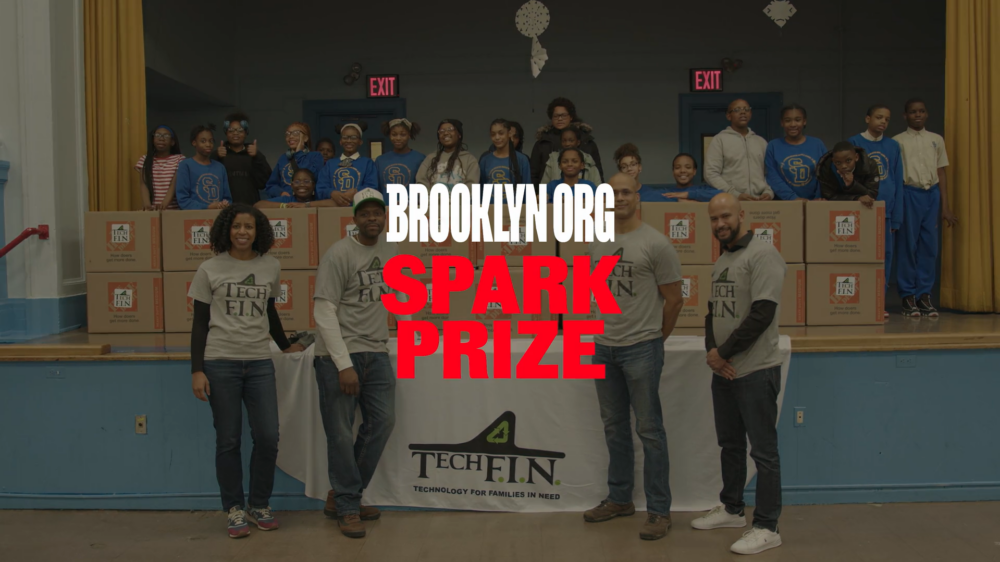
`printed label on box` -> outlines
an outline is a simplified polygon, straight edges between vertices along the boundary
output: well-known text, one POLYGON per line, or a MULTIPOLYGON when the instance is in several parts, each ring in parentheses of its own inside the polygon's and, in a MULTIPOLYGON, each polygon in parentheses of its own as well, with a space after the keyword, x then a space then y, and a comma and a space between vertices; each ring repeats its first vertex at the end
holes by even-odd
POLYGON ((108 284, 108 308, 109 312, 138 312, 138 297, 137 284, 132 282, 118 283, 113 282, 108 284))
POLYGON ((781 225, 777 223, 751 223, 750 227, 753 232, 755 237, 774 246, 780 253, 781 249, 781 225))
POLYGON ((691 276, 686 276, 682 278, 682 294, 684 301, 684 306, 691 307, 698 306, 699 300, 699 290, 697 277, 691 276))
POLYGON ((287 219, 269 219, 274 235, 274 248, 291 248, 293 241, 293 234, 291 221, 287 219))
POLYGON ((860 275, 857 273, 836 273, 830 275, 830 304, 856 304, 860 303, 860 294, 859 279, 860 275))
POLYGON ((664 213, 665 227, 665 231, 673 243, 678 244, 691 244, 695 243, 695 213, 664 213))
POLYGON ((293 307, 293 283, 289 280, 281 280, 279 287, 279 294, 275 295, 275 308, 278 310, 291 310, 293 307))
POLYGON ((859 242, 861 238, 860 211, 829 211, 830 222, 829 241, 855 242, 859 242))
POLYGON ((185 250, 207 250, 210 246, 210 233, 212 225, 214 221, 211 219, 197 219, 193 220, 184 220, 185 246, 185 250))
POLYGON ((129 251, 135 251, 135 221, 119 222, 109 222, 106 225, 106 234, 107 250, 112 252, 129 251))

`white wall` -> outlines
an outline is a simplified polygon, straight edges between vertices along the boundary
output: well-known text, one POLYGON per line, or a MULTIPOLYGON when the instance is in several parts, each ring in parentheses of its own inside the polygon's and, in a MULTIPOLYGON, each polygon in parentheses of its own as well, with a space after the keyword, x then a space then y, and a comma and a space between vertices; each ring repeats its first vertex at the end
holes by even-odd
POLYGON ((82 246, 82 218, 87 206, 87 197, 83 54, 82 3, 57 0, 1 0, 0 5, 0 139, 4 144, 0 157, 11 161, 10 179, 4 191, 4 227, 6 239, 10 240, 27 227, 48 224, 51 238, 47 241, 31 238, 7 255, 8 296, 12 298, 52 298, 85 293, 85 283, 82 246))
MULTIPOLYGON (((239 36, 225 32, 224 44, 245 44, 250 56, 220 56, 202 77, 235 73, 233 103, 251 115, 252 135, 272 162, 285 149, 282 133, 289 122, 302 119, 302 101, 364 98, 363 85, 345 86, 341 80, 353 61, 363 63, 364 73, 399 73, 409 118, 431 129, 413 145, 426 153, 435 147, 434 125, 445 116, 463 120, 468 144, 475 155, 488 147, 488 123, 497 116, 521 121, 530 136, 544 121, 547 102, 560 94, 574 100, 580 115, 593 126, 606 169, 612 168, 611 155, 624 141, 638 144, 644 157, 644 182, 670 182, 669 162, 678 150, 678 94, 687 92, 689 67, 718 67, 723 56, 744 59, 743 69, 725 76, 726 92, 782 92, 786 102, 796 101, 809 109, 809 132, 830 145, 864 129, 864 112, 869 105, 886 102, 894 111, 889 133, 903 131, 902 104, 910 96, 925 97, 932 115, 928 127, 941 131, 943 118, 944 0, 847 0, 835 2, 795 1, 798 13, 781 29, 761 12, 767 1, 727 0, 657 3, 640 1, 549 0, 552 24, 539 38, 551 57, 537 80, 531 77, 528 65, 530 40, 516 32, 513 16, 520 3, 420 3, 391 0, 353 9, 346 24, 335 2, 304 0, 293 9, 275 10, 267 0, 244 0, 227 18, 238 26, 209 21, 216 28, 239 29, 239 36)), ((156 115, 185 131, 208 114, 220 123, 224 110, 156 115)), ((182 42, 207 20, 189 17, 185 27, 171 28, 173 41, 182 42)), ((144 5, 165 4, 182 13, 190 0, 145 0, 144 5)))

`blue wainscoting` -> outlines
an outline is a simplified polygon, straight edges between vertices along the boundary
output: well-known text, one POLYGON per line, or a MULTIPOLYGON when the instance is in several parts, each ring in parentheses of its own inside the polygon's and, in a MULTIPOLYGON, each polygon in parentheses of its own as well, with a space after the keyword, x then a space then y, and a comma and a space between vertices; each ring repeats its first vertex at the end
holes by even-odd
MULTIPOLYGON (((795 354, 779 427, 785 505, 806 504, 913 501, 1000 500, 1000 409, 995 406, 1000 390, 1000 349, 903 353, 795 354), (794 428, 794 407, 805 408, 805 425, 794 428), (913 359, 913 367, 897 367, 897 356, 913 359)), ((0 362, 0 476, 0 508, 218 509, 220 505, 214 474, 214 433, 209 406, 191 397, 188 362, 0 362), (148 435, 135 435, 134 416, 148 415, 148 435)), ((280 510, 319 509, 321 502, 303 497, 304 485, 279 471, 272 506, 280 510)), ((249 429, 244 431, 244 457, 250 453, 249 429)))

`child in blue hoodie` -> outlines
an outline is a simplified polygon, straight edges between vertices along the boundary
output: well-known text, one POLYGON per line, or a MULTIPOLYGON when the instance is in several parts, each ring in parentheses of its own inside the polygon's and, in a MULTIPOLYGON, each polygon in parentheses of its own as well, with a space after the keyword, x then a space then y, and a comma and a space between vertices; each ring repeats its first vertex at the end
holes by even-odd
POLYGON ((291 195, 293 190, 291 184, 294 173, 297 169, 304 168, 309 170, 318 176, 324 165, 324 160, 322 154, 311 151, 311 131, 307 124, 299 122, 294 122, 286 129, 285 138, 289 150, 279 158, 265 186, 265 191, 268 198, 275 198, 284 195, 291 195))
POLYGON ((334 157, 326 164, 318 177, 316 192, 319 199, 333 199, 338 206, 351 207, 354 194, 361 189, 368 188, 378 189, 379 185, 377 169, 374 161, 369 158, 361 156, 358 151, 361 145, 363 132, 367 127, 366 122, 341 124, 336 128, 341 137, 340 143, 344 151, 339 158, 334 157))
MULTIPOLYGON (((519 184, 530 183, 530 163, 527 156, 515 150, 515 145, 511 137, 512 130, 508 122, 503 118, 492 121, 490 128, 490 133, 493 150, 481 156, 479 163, 480 173, 480 184, 484 186, 488 184, 511 184, 515 186, 519 184)), ((490 198, 492 205, 492 192, 490 198)))
POLYGON ((388 202, 386 187, 390 184, 398 184, 408 186, 415 182, 416 173, 426 156, 418 151, 414 150, 409 147, 410 140, 414 140, 421 130, 419 124, 411 122, 405 118, 401 118, 382 123, 381 129, 383 136, 388 137, 393 147, 391 152, 384 153, 375 160, 379 183, 379 189, 388 202))
POLYGON ((826 154, 827 150, 823 142, 815 137, 806 136, 803 132, 807 124, 807 114, 805 108, 797 104, 790 104, 782 109, 781 125, 785 132, 785 137, 769 141, 765 154, 766 177, 767 183, 775 193, 775 198, 779 200, 816 200, 821 199, 817 171, 818 161, 826 154))
MULTIPOLYGON (((693 156, 687 153, 679 153, 672 161, 672 174, 675 180, 675 184, 660 188, 647 185, 643 185, 639 190, 640 201, 655 202, 665 202, 688 201, 707 202, 722 191, 705 184, 694 185, 693 180, 697 174, 698 166, 693 156)), ((626 159, 622 159, 619 167, 624 167, 627 163, 626 159)), ((641 172, 641 159, 639 169, 641 172)))
POLYGON ((182 160, 178 166, 175 184, 177 203, 182 210, 222 209, 232 203, 227 171, 223 163, 210 159, 214 149, 214 125, 198 125, 192 131, 190 137, 191 144, 195 147, 196 153, 193 158, 182 160))
MULTIPOLYGON (((891 114, 888 106, 876 105, 868 109, 866 117, 867 130, 848 139, 852 145, 862 148, 877 167, 879 178, 879 190, 877 200, 885 202, 885 277, 887 290, 894 253, 896 231, 902 227, 904 213, 903 174, 901 150, 899 143, 895 140, 884 136, 891 114)), ((884 316, 889 317, 887 311, 884 316)))

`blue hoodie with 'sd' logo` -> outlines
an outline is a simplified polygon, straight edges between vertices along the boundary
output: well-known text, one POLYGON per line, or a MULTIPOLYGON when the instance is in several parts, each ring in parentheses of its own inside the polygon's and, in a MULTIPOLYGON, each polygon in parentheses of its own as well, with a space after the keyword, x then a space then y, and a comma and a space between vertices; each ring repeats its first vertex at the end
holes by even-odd
POLYGON ((178 164, 175 187, 176 198, 179 207, 183 210, 205 210, 213 203, 224 201, 232 203, 232 197, 229 186, 227 170, 223 164, 213 160, 207 165, 200 164, 193 158, 187 158, 178 164))

